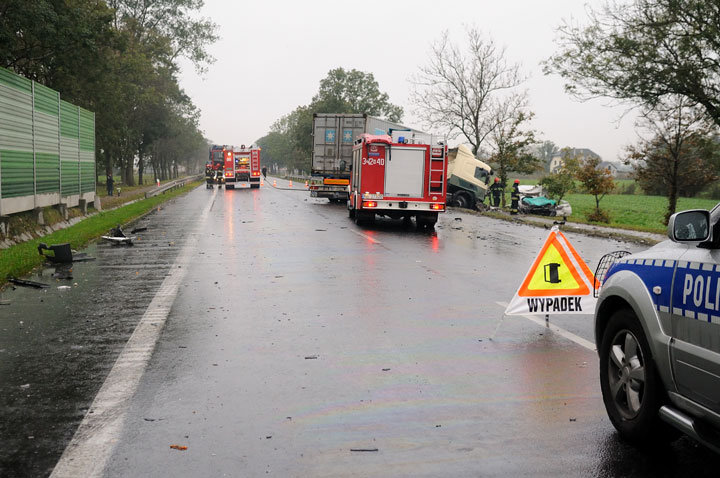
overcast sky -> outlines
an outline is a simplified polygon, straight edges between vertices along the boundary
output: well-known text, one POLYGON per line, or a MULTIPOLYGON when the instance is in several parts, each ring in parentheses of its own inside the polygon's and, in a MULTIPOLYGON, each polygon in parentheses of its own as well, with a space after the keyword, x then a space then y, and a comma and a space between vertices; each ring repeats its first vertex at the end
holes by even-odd
POLYGON ((632 114, 622 118, 623 108, 607 106, 608 100, 580 103, 565 94, 559 76, 544 76, 539 65, 555 51, 556 28, 564 18, 586 19, 586 4, 598 5, 600 1, 558 0, 470 0, 416 1, 260 0, 251 1, 207 0, 201 14, 217 23, 220 40, 209 48, 216 60, 204 77, 198 76, 191 65, 184 63, 180 83, 202 112, 200 126, 208 138, 217 143, 239 145, 253 142, 267 133, 272 123, 298 106, 308 104, 330 69, 340 67, 373 73, 382 91, 388 92, 391 102, 405 107, 404 124, 421 129, 421 121, 413 115, 409 99, 409 78, 427 58, 431 43, 446 29, 451 29, 456 43, 465 44, 464 24, 474 24, 484 33, 493 37, 497 44, 506 46, 508 59, 520 63, 530 78, 526 83, 535 117, 534 125, 543 140, 551 140, 559 146, 590 148, 607 160, 617 160, 624 146, 636 140, 632 114))

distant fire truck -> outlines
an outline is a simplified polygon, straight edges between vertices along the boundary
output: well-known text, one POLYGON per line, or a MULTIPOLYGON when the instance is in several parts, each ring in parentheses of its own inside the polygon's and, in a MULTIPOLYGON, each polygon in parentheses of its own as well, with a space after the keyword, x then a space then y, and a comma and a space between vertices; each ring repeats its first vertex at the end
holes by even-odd
POLYGON ((439 212, 445 211, 446 196, 447 154, 447 147, 442 141, 434 145, 419 143, 410 143, 407 139, 396 132, 393 136, 363 134, 354 143, 348 206, 349 216, 359 224, 373 221, 376 215, 383 215, 392 218, 409 218, 414 216, 418 227, 433 227, 437 221, 439 212))
POLYGON ((209 159, 206 165, 206 184, 208 188, 212 188, 214 183, 222 187, 223 179, 223 171, 226 152, 230 147, 223 145, 211 145, 209 153, 209 159))
POLYGON ((261 171, 260 160, 260 154, 261 148, 257 147, 246 147, 243 145, 239 148, 234 148, 225 152, 224 177, 226 189, 234 189, 236 186, 241 187, 247 185, 251 188, 259 188, 261 171))

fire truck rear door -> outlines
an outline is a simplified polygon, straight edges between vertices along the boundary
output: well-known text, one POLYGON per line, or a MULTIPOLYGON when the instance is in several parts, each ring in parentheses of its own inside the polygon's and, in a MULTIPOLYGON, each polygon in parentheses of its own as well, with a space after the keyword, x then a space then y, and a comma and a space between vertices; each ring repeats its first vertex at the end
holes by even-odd
POLYGON ((426 148, 398 147, 390 148, 389 158, 386 159, 385 176, 385 195, 393 197, 423 197, 425 158, 426 148))

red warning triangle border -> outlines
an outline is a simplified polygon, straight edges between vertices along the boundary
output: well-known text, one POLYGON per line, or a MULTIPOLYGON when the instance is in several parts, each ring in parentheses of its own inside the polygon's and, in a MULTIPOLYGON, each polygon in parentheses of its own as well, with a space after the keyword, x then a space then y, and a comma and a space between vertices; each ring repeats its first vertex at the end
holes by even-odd
MULTIPOLYGON (((588 295, 590 292, 587 285, 568 256, 562 244, 558 241, 557 232, 552 231, 532 265, 517 293, 518 296, 525 297, 539 297, 565 295, 588 295), (559 253, 564 263, 577 283, 581 286, 573 289, 539 289, 529 290, 528 286, 542 261, 550 245, 553 245, 559 253)), ((571 247, 568 240, 563 236, 567 244, 571 247)), ((580 265, 585 263, 581 260, 579 260, 580 265)), ((594 279, 589 282, 593 283, 594 279)))

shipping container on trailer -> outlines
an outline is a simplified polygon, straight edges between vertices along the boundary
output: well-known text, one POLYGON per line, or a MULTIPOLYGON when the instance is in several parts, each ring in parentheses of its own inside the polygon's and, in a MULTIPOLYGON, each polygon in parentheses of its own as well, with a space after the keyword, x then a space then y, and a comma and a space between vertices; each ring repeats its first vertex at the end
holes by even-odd
POLYGON ((224 166, 224 177, 226 189, 233 189, 236 187, 242 187, 259 188, 261 171, 260 158, 261 148, 254 146, 247 147, 243 145, 239 148, 232 148, 230 152, 226 154, 226 158, 224 166))
POLYGON ((447 188, 446 182, 447 172, 447 146, 442 141, 432 145, 432 138, 412 140, 395 131, 392 136, 362 134, 353 147, 352 160, 352 172, 348 205, 349 217, 354 219, 357 224, 372 222, 377 214, 396 219, 400 218, 409 219, 415 216, 417 227, 433 227, 437 221, 439 213, 445 211, 447 188))
POLYGON ((313 141, 311 172, 312 176, 310 187, 311 196, 328 198, 332 202, 342 202, 348 200, 348 187, 350 183, 350 166, 352 162, 353 143, 363 134, 386 135, 392 135, 393 131, 403 131, 405 137, 416 140, 430 141, 430 135, 389 121, 363 114, 315 113, 313 117, 312 137, 313 141))

